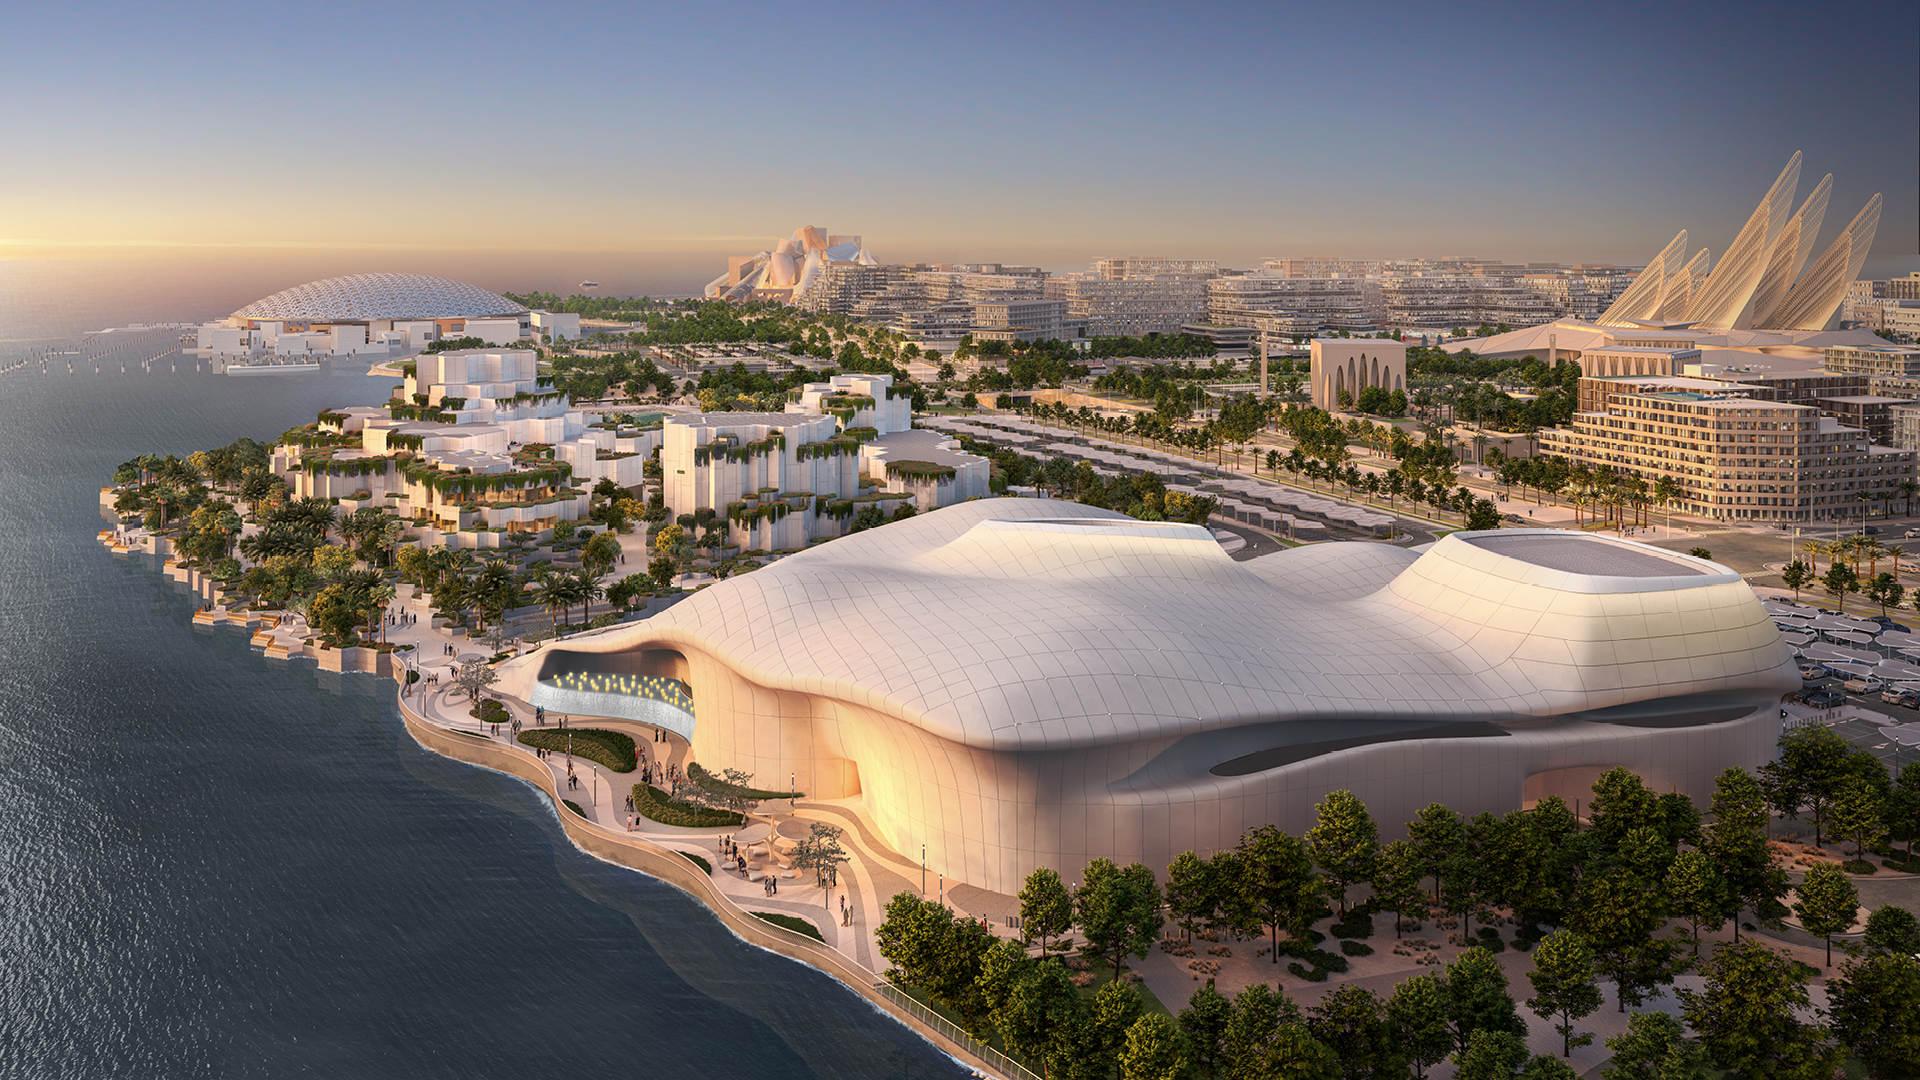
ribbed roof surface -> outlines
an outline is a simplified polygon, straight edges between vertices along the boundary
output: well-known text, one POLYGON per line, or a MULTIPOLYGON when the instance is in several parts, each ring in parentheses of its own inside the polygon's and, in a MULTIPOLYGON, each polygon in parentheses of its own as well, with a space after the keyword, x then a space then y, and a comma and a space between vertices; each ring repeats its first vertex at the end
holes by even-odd
POLYGON ((504 297, 469 284, 427 275, 396 273, 376 273, 333 277, 296 286, 263 298, 235 313, 235 318, 287 320, 369 320, 499 316, 520 314, 528 309, 504 297))

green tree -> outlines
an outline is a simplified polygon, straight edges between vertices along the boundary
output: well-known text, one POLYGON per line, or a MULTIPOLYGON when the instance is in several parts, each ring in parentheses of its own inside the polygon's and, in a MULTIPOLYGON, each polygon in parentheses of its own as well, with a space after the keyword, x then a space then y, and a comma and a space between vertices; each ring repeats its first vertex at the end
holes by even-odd
POLYGON ((1822 843, 1826 817, 1851 772, 1850 764, 1853 748, 1844 737, 1824 726, 1808 726, 1785 732, 1779 739, 1780 755, 1774 771, 1783 773, 1815 816, 1816 844, 1822 843))
POLYGON ((1827 1044, 1827 1029, 1799 1018, 1811 1010, 1806 977, 1784 953, 1777 953, 1751 939, 1722 946, 1702 967, 1706 982, 1701 990, 1678 990, 1684 1020, 1697 1034, 1710 1059, 1723 1069, 1735 1070, 1747 1080, 1830 1080, 1839 1062, 1839 1050, 1827 1044))
POLYGON ((1759 782, 1744 770, 1729 767, 1717 776, 1711 806, 1714 822, 1703 838, 1703 850, 1711 860, 1716 874, 1725 887, 1728 917, 1734 922, 1735 938, 1739 940, 1739 913, 1742 907, 1753 907, 1757 918, 1771 920, 1787 887, 1785 874, 1774 860, 1767 844, 1768 801, 1759 782))
POLYGON ((1295 1021, 1280 1024, 1265 1051, 1258 1072, 1250 1075, 1280 1080, 1340 1080, 1339 1063, 1330 1049, 1318 1041, 1302 1023, 1295 1021))
POLYGON ((1226 1076, 1235 1078, 1260 1076, 1261 1065, 1281 1023, 1299 1021, 1298 1012, 1293 1003, 1264 983, 1255 983, 1242 990, 1233 1000, 1233 1012, 1226 1025, 1223 1056, 1226 1076))
POLYGON ((1660 985, 1672 982, 1674 943, 1653 937, 1665 921, 1659 893, 1626 869, 1616 868, 1583 881, 1571 923, 1594 951, 1596 971, 1616 984, 1618 1011, 1644 1003, 1660 985))
POLYGON ((1442 866, 1447 858, 1460 850, 1465 838, 1465 827, 1459 816, 1445 806, 1436 802, 1422 809, 1414 820, 1408 823, 1409 840, 1423 865, 1426 876, 1431 877, 1434 883, 1433 898, 1436 904, 1440 898, 1442 866))
POLYGON ((1396 939, 1400 938, 1402 919, 1408 916, 1417 917, 1424 909, 1424 896, 1419 884, 1424 870, 1416 848, 1410 841, 1394 841, 1385 846, 1375 863, 1371 885, 1374 905, 1395 914, 1396 939))
POLYGON ((677 566, 671 557, 664 555, 660 555, 651 560, 648 565, 648 572, 658 587, 663 590, 671 588, 677 575, 677 566))
POLYGON ((1216 1075, 1224 1053, 1226 1032, 1234 1011, 1232 1002, 1219 992, 1210 981, 1191 996, 1187 1007, 1178 1013, 1178 1022, 1186 1034, 1194 1063, 1210 1077, 1216 1075))
POLYGON ((1406 1066, 1398 1048, 1394 1029, 1383 1014, 1383 1003, 1373 992, 1352 983, 1345 983, 1335 988, 1307 1013, 1306 1025, 1314 1037, 1332 1051, 1338 1063, 1342 1080, 1394 1080, 1404 1074, 1406 1066))
POLYGON ((1850 777, 1841 784, 1832 808, 1832 832, 1836 839, 1853 842, 1855 860, 1864 860, 1868 848, 1879 845, 1887 836, 1884 813, 1886 799, 1872 785, 1856 777, 1850 777))
POLYGON ((980 978, 986 957, 996 942, 992 933, 971 917, 956 920, 951 909, 904 891, 889 901, 882 924, 876 930, 876 941, 882 956, 892 964, 895 976, 923 989, 959 1014, 968 1030, 980 1030, 989 1014, 981 990, 980 978))
POLYGON ((1570 1057, 1571 1048, 1588 1046, 1593 1040, 1593 1034, 1574 1030, 1579 1021, 1597 1010, 1604 1001, 1596 981, 1593 952, 1578 935, 1568 930, 1560 930, 1540 942, 1533 953, 1534 967, 1527 975, 1536 995, 1526 1001, 1528 1009, 1544 1019, 1556 1019, 1555 1028, 1563 1037, 1563 1057, 1570 1057))
POLYGON ((1335 900, 1339 915, 1343 920, 1347 915, 1346 896, 1350 887, 1371 877, 1379 852, 1378 830, 1363 801, 1347 789, 1330 793, 1317 807, 1317 822, 1306 834, 1307 845, 1320 869, 1328 891, 1335 900))
POLYGON ((1417 1080, 1424 1080, 1428 1069, 1444 1060, 1454 1045, 1447 1013, 1447 998, 1444 985, 1437 975, 1426 974, 1412 977, 1399 983, 1387 1001, 1385 1011, 1387 1021, 1397 1033, 1400 1053, 1417 1080))
POLYGON ((1729 903, 1726 885, 1708 854, 1697 849, 1678 853, 1664 878, 1665 891, 1674 913, 1688 920, 1694 955, 1698 957, 1702 930, 1716 930, 1726 922, 1729 903))
POLYGON ((1807 563, 1803 560, 1796 558, 1788 563, 1782 570, 1782 579, 1785 586, 1793 591, 1796 602, 1801 591, 1814 580, 1814 575, 1807 563))
POLYGON ((1603 774, 1592 786, 1593 797, 1588 808, 1589 829, 1607 852, 1616 852, 1630 831, 1639 827, 1661 827, 1661 819, 1658 796, 1648 789, 1638 775, 1624 768, 1616 767, 1603 774))
POLYGON ((1669 1014, 1657 1012, 1635 1012, 1629 1016, 1627 1031, 1608 1039, 1605 1044, 1614 1054, 1602 1074, 1604 1080, 1702 1080, 1706 1074, 1705 1054, 1699 1045, 1685 1038, 1682 1024, 1669 1014))
POLYGON ((1072 926, 1073 896, 1056 871, 1042 867, 1030 874, 1018 896, 1023 936, 1029 941, 1037 935, 1041 940, 1043 953, 1047 951, 1052 938, 1066 932, 1072 926))
POLYGON ((1880 607, 1884 619, 1887 615, 1888 608, 1898 608, 1908 591, 1890 573, 1882 572, 1869 580, 1863 591, 1866 596, 1880 607))
POLYGON ((1088 953, 1112 960, 1115 980, 1119 979, 1123 960, 1128 954, 1144 958, 1162 930, 1161 897, 1151 870, 1136 862, 1123 870, 1104 858, 1094 860, 1086 869, 1083 882, 1073 893, 1075 924, 1086 939, 1088 953))
POLYGON ((1178 855, 1169 866, 1165 895, 1168 912, 1174 922, 1190 937, 1201 925, 1212 918, 1219 904, 1210 864, 1189 851, 1178 855))
POLYGON ((1069 1028, 1085 1011, 1079 992, 1064 966, 1056 962, 1034 962, 1028 964, 1013 982, 1001 1006, 992 1016, 992 1021, 1010 1049, 1027 1061, 1037 1063, 1044 1075, 1046 1068, 1046 1051, 1055 1041, 1059 1033, 1069 1028))
POLYGON ((1272 962, 1278 964, 1278 932, 1284 925, 1291 936, 1303 936, 1311 916, 1320 909, 1321 881, 1314 872, 1312 857, 1305 843, 1269 824, 1246 831, 1235 850, 1241 874, 1234 893, 1237 924, 1251 934, 1269 928, 1272 962))
POLYGON ((1527 1056, 1524 1035, 1482 1028, 1474 1031, 1467 1045, 1454 1056, 1456 1067, 1455 1080, 1511 1080, 1527 1056))
POLYGON ((1858 891, 1846 873, 1834 864, 1820 863, 1810 868, 1796 891, 1798 898, 1792 909, 1808 933, 1823 938, 1826 948, 1826 966, 1832 966, 1832 935, 1846 931, 1856 921, 1859 904, 1858 891))
POLYGON ((1905 953, 1875 952, 1861 960, 1843 965, 1842 979, 1828 983, 1834 1033, 1842 1045, 1871 1069, 1876 1080, 1882 1080, 1897 1069, 1909 1073, 1920 1063, 1920 961, 1905 953))
POLYGON ((1094 996, 1090 1017, 1094 1041, 1100 1060, 1115 1064, 1125 1046, 1128 1032, 1132 1025, 1144 1015, 1145 1008, 1138 991, 1127 983, 1116 980, 1103 984, 1094 996))
POLYGON ((1519 1080, 1579 1080, 1579 1075, 1571 1066, 1561 1059, 1546 1055, 1535 1055, 1523 1065, 1517 1075, 1519 1080))
POLYGON ((1820 579, 1825 590, 1834 601, 1837 607, 1844 607, 1845 595, 1859 591, 1860 584, 1857 573, 1852 567, 1842 562, 1830 563, 1828 570, 1820 579))
POLYGON ((1524 1039, 1528 1030, 1508 992, 1508 983, 1501 965, 1487 949, 1475 945, 1447 966, 1443 985, 1446 1015, 1456 1051, 1466 1052, 1474 1032, 1483 1030, 1511 1034, 1524 1039))
POLYGON ((1920 953, 1920 921, 1910 910, 1888 903, 1871 912, 1864 926, 1863 946, 1870 951, 1885 951, 1907 954, 1920 953))
POLYGON ((1121 1080, 1184 1080, 1189 1066, 1189 1050, 1179 1027, 1166 1015, 1157 1013, 1140 1017, 1127 1028, 1124 1045, 1118 1056, 1121 1080))

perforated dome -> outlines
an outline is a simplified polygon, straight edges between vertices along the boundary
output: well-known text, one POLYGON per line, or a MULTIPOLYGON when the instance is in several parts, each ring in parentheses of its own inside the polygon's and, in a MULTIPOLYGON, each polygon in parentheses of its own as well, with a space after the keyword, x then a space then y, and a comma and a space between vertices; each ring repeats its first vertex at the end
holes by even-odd
POLYGON ((527 308, 496 294, 465 283, 426 275, 395 273, 375 273, 342 276, 307 283, 270 295, 236 312, 234 318, 262 320, 352 321, 502 316, 522 314, 527 308))

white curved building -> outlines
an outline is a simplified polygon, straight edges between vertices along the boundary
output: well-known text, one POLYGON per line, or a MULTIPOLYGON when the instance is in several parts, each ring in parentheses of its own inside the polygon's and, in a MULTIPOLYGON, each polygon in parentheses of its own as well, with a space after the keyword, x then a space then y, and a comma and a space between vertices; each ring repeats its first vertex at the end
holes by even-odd
POLYGON ((578 336, 578 316, 557 316, 530 312, 524 305, 467 283, 427 275, 403 273, 367 273, 323 279, 288 288, 247 305, 222 322, 202 325, 196 347, 219 353, 252 352, 343 354, 391 352, 395 348, 418 349, 441 337, 476 337, 490 345, 516 345, 536 321, 559 336, 578 336))
POLYGON ((502 684, 537 704, 661 723, 690 736, 695 757, 710 768, 743 768, 778 788, 792 775, 813 798, 857 797, 885 840, 902 853, 926 843, 931 867, 959 880, 1010 893, 1037 866, 1075 871, 1096 855, 1163 866, 1181 851, 1228 848, 1248 826, 1270 822, 1301 832, 1327 791, 1354 789, 1389 830, 1436 799, 1462 812, 1502 811, 1547 794, 1580 797, 1602 770, 1621 765, 1704 800, 1719 770, 1767 761, 1778 733, 1778 695, 1799 685, 1789 651, 1747 584, 1723 566, 1616 539, 1548 529, 1452 534, 1422 554, 1380 544, 1327 543, 1234 563, 1201 527, 1139 521, 1077 503, 998 498, 962 504, 836 541, 702 591, 654 618, 510 662, 502 684), (686 686, 695 705, 661 722, 662 698, 617 691, 650 678, 686 686))

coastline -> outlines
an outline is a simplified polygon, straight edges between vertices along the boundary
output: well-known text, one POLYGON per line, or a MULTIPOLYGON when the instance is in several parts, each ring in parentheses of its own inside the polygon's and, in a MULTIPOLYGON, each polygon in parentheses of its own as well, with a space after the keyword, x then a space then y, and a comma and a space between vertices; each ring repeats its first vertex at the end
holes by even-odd
POLYGON ((565 834, 574 845, 591 856, 665 882, 701 901, 728 930, 745 942, 805 964, 831 976, 872 1005, 916 1033, 936 1049, 981 1075, 1003 1076, 1002 1070, 907 1010, 882 990, 887 981, 829 946, 755 916, 738 906, 679 852, 637 835, 608 830, 566 809, 549 769, 533 765, 532 758, 505 748, 487 738, 461 733, 432 723, 396 690, 395 699, 408 734, 422 747, 449 759, 521 779, 547 796, 565 834))
POLYGON ((260 612, 227 610, 210 576, 178 562, 166 537, 120 538, 110 528, 98 532, 98 540, 115 558, 141 554, 155 560, 163 577, 211 606, 196 611, 191 624, 197 629, 231 626, 246 629, 270 659, 313 659, 321 670, 362 673, 395 681, 394 700, 409 736, 423 748, 437 755, 524 781, 545 795, 569 843, 594 858, 660 880, 699 900, 727 930, 742 941, 809 966, 833 978, 942 1053, 978 1075, 1013 1080, 1025 1071, 991 1062, 954 1037, 967 1038, 963 1032, 942 1030, 943 1019, 924 1017, 880 975, 832 947, 758 917, 734 902, 675 848, 597 824, 567 809, 551 770, 536 763, 535 758, 485 736, 436 724, 404 694, 407 665, 392 659, 393 654, 364 648, 332 649, 292 646, 273 640, 260 612))

